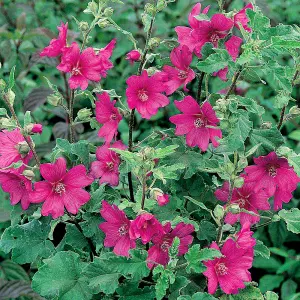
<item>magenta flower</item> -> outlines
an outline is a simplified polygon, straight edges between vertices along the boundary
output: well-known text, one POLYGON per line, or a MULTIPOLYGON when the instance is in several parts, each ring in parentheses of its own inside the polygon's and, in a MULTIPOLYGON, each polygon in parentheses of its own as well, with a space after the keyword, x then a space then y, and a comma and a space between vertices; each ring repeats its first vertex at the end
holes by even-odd
POLYGON ((130 226, 130 221, 122 210, 121 210, 115 205, 110 205, 104 200, 102 203, 102 208, 100 211, 101 215, 105 220, 106 222, 100 224, 99 227, 106 235, 104 242, 104 247, 114 247, 113 251, 116 255, 123 256, 129 256, 129 250, 136 247, 135 241, 131 239, 129 234, 130 226))
POLYGON ((293 191, 296 190, 297 186, 300 181, 300 179, 297 175, 292 167, 290 167, 286 158, 279 158, 274 151, 265 156, 261 156, 257 158, 254 158, 255 165, 246 167, 244 171, 248 174, 246 178, 247 182, 252 182, 254 187, 255 191, 262 189, 264 189, 268 195, 270 197, 274 196, 274 210, 278 210, 282 208, 283 202, 287 203, 291 200, 293 191))
POLYGON ((115 136, 116 136, 119 123, 122 119, 122 117, 120 113, 119 112, 118 108, 115 107, 116 100, 112 101, 111 101, 108 93, 106 92, 105 92, 100 95, 97 95, 98 101, 96 101, 96 120, 101 124, 103 124, 98 133, 98 136, 104 138, 104 139, 106 143, 110 143, 115 136))
POLYGON ((256 244, 256 239, 252 237, 253 233, 255 233, 250 230, 251 224, 248 222, 247 222, 243 224, 241 230, 237 233, 235 237, 236 243, 237 248, 238 248, 244 251, 244 255, 246 255, 252 257, 254 256, 254 247, 256 244))
POLYGON ((21 161, 26 164, 28 163, 32 156, 32 152, 24 138, 19 129, 15 129, 11 131, 4 130, 0 132, 0 168, 4 168, 9 166, 14 163, 21 161))
POLYGON ((64 48, 66 47, 67 43, 67 39, 68 23, 64 24, 65 23, 61 22, 61 26, 58 26, 59 35, 57 39, 52 39, 50 42, 49 46, 45 47, 41 53, 40 52, 40 56, 55 57, 61 55, 64 48))
MULTIPOLYGON (((255 183, 247 182, 247 180, 241 188, 234 188, 232 194, 231 200, 229 202, 226 206, 236 204, 241 208, 254 213, 259 214, 258 210, 270 210, 270 205, 268 202, 269 197, 265 191, 261 189, 254 192, 254 187, 255 183)), ((225 222, 231 225, 239 221, 242 225, 248 222, 252 224, 259 222, 260 218, 256 216, 243 212, 235 214, 228 212, 225 219, 225 222)), ((221 189, 216 190, 215 195, 217 199, 222 201, 227 202, 229 194, 229 183, 226 181, 221 189)))
MULTIPOLYGON (((195 47, 198 43, 198 39, 196 38, 192 35, 193 31, 201 26, 201 21, 197 20, 195 17, 199 15, 201 12, 201 3, 197 3, 192 9, 189 15, 188 19, 190 27, 180 26, 176 26, 175 30, 178 36, 178 40, 181 46, 186 45, 192 53, 195 49, 195 47)), ((207 6, 202 12, 202 14, 207 14, 209 10, 210 6, 207 6)))
MULTIPOLYGON (((240 37, 234 36, 232 36, 229 40, 224 43, 226 49, 234 61, 236 61, 240 51, 240 47, 243 41, 240 37)), ((225 81, 227 81, 227 79, 228 67, 224 67, 226 68, 222 69, 212 75, 217 76, 222 80, 225 81)))
POLYGON ((175 30, 178 36, 178 40, 181 45, 185 45, 189 47, 189 50, 194 52, 197 56, 201 57, 201 51, 203 46, 207 43, 212 43, 215 48, 217 48, 219 40, 225 38, 234 25, 233 21, 222 14, 216 14, 212 16, 210 21, 205 20, 197 22, 197 26, 192 29, 185 27, 176 27, 175 30))
POLYGON ((43 128, 42 124, 33 124, 33 126, 31 130, 32 133, 37 134, 42 134, 43 128))
POLYGON ((51 214, 54 219, 64 215, 64 208, 72 214, 77 214, 80 207, 89 201, 91 195, 86 191, 83 188, 89 185, 93 182, 93 178, 92 178, 86 174, 86 168, 82 165, 78 165, 68 170, 66 167, 66 160, 60 156, 54 163, 45 163, 40 166, 40 172, 45 181, 36 182, 34 185, 34 191, 31 195, 30 201, 33 203, 37 203, 44 202, 42 208, 41 212, 43 216, 47 216, 51 214))
POLYGON ((21 202, 21 206, 23 210, 27 210, 30 204, 30 194, 32 191, 32 185, 30 180, 29 180, 24 176, 20 174, 15 170, 12 170, 8 171, 1 171, 0 174, 0 184, 4 192, 6 192, 10 194, 10 201, 12 205, 16 205, 17 203, 21 202))
POLYGON ((252 31, 250 27, 248 25, 249 20, 246 14, 246 10, 249 9, 253 10, 253 5, 250 3, 244 7, 244 8, 234 15, 234 26, 239 29, 241 24, 245 31, 251 32, 252 31))
POLYGON ((195 78, 195 73, 190 67, 192 60, 192 53, 186 45, 184 45, 173 49, 170 55, 170 59, 173 64, 176 68, 169 66, 163 66, 163 73, 167 76, 167 80, 165 83, 165 91, 167 95, 171 95, 173 93, 182 85, 184 85, 184 90, 187 91, 186 85, 190 82, 195 78))
POLYGON ((102 49, 97 55, 94 50, 94 49, 90 47, 85 49, 81 54, 78 44, 74 41, 70 46, 63 49, 63 54, 61 59, 61 63, 57 67, 57 69, 63 72, 67 73, 71 73, 69 80, 69 85, 71 89, 75 89, 79 87, 84 91, 88 86, 88 81, 100 82, 101 78, 106 76, 106 72, 113 66, 109 59, 111 53, 111 49, 102 49))
POLYGON ((170 200, 169 201, 169 196, 168 194, 164 194, 160 196, 157 196, 156 200, 157 200, 159 206, 164 206, 168 204, 170 200))
POLYGON ((161 93, 165 91, 164 84, 162 80, 162 74, 157 73, 150 77, 148 77, 147 71, 143 71, 142 75, 138 76, 134 75, 128 78, 126 82, 128 86, 126 90, 127 101, 130 109, 136 109, 141 114, 142 118, 150 119, 154 115, 155 115, 160 107, 164 107, 169 104, 169 100, 166 96, 161 93))
POLYGON ((107 183, 113 186, 118 186, 119 182, 119 168, 120 160, 119 155, 108 148, 115 148, 123 150, 127 147, 120 141, 118 141, 111 145, 106 144, 97 148, 96 155, 96 161, 92 162, 91 167, 91 175, 95 178, 100 178, 100 184, 107 183))
POLYGON ((130 61, 130 64, 135 64, 133 63, 140 60, 141 56, 140 52, 137 50, 133 50, 131 51, 128 53, 127 52, 126 59, 126 60, 130 61))
POLYGON ((140 238, 141 238, 143 244, 146 244, 151 241, 152 237, 156 234, 160 232, 163 232, 163 227, 160 223, 152 214, 148 213, 143 213, 140 215, 134 220, 131 223, 129 234, 130 234, 130 238, 134 240, 140 238))
POLYGON ((193 147, 198 146, 202 151, 206 151, 210 140, 215 148, 220 144, 214 137, 222 138, 222 133, 220 129, 210 127, 216 127, 219 121, 212 107, 208 102, 204 102, 201 108, 198 103, 191 96, 187 96, 181 101, 176 101, 174 102, 176 106, 183 114, 181 114, 170 117, 170 122, 176 125, 175 135, 186 135, 186 141, 188 146, 193 147))
POLYGON ((212 260, 204 262, 204 265, 208 268, 203 274, 207 277, 208 281, 208 292, 213 295, 216 291, 219 284, 223 292, 227 294, 237 294, 239 289, 245 288, 244 282, 248 282, 251 281, 251 275, 248 269, 252 268, 253 256, 248 256, 249 252, 242 249, 238 248, 236 242, 231 238, 226 240, 221 250, 215 242, 211 244, 210 248, 219 250, 223 256, 220 258, 216 258, 212 260))
POLYGON ((176 225, 176 226, 172 231, 170 221, 163 226, 164 232, 159 232, 151 239, 154 244, 148 251, 147 264, 150 269, 159 264, 164 266, 168 264, 169 260, 169 255, 168 251, 172 244, 175 237, 178 237, 180 240, 179 250, 178 255, 181 256, 185 254, 188 250, 188 246, 192 243, 193 239, 192 234, 194 230, 194 226, 190 224, 185 224, 182 222, 176 225))

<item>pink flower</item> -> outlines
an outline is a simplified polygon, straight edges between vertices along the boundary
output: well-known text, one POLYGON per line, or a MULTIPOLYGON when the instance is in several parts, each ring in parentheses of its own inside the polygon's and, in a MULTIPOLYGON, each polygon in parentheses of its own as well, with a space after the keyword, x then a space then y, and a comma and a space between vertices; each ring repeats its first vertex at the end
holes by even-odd
POLYGON ((122 119, 122 117, 120 113, 119 112, 118 108, 115 107, 116 100, 112 101, 111 101, 108 93, 106 92, 105 92, 100 95, 97 95, 98 101, 96 101, 96 120, 101 124, 103 124, 98 133, 98 136, 104 138, 104 139, 106 143, 110 143, 114 137, 115 136, 116 136, 119 123, 122 119))
POLYGON ((239 289, 245 288, 244 282, 248 282, 251 281, 251 275, 248 269, 252 268, 253 256, 248 255, 249 253, 243 249, 238 248, 236 242, 231 238, 226 240, 221 250, 215 242, 211 244, 210 248, 220 250, 223 256, 221 258, 217 258, 203 263, 208 268, 203 274, 207 277, 208 281, 208 291, 211 295, 215 293, 219 284, 223 292, 227 294, 237 294, 239 289))
POLYGON ((254 232, 253 233, 250 229, 251 224, 249 222, 245 222, 242 226, 241 230, 236 234, 235 238, 236 240, 236 247, 244 251, 244 255, 249 255, 247 256, 253 257, 254 255, 254 247, 256 244, 256 240, 252 236, 254 232))
POLYGON ((159 196, 156 198, 159 206, 164 206, 168 204, 169 202, 169 196, 168 194, 164 194, 160 196, 159 196))
POLYGON ((185 45, 189 47, 189 50, 194 52, 197 56, 201 57, 201 50, 204 45, 208 42, 212 43, 215 48, 217 48, 219 40, 225 38, 233 26, 234 24, 232 20, 226 17, 222 14, 216 14, 212 16, 210 21, 205 20, 197 22, 197 26, 192 29, 185 27, 176 27, 175 30, 178 36, 178 40, 181 45, 185 45))
POLYGON ((0 172, 0 184, 4 192, 6 192, 10 194, 10 201, 12 205, 16 205, 17 203, 21 202, 21 206, 23 210, 27 210, 30 204, 30 194, 32 191, 32 185, 30 180, 29 180, 24 176, 20 174, 15 170, 12 170, 8 171, 0 172))
MULTIPOLYGON (((180 26, 176 26, 175 30, 178 36, 178 40, 181 46, 182 45, 186 45, 189 49, 192 53, 193 52, 198 41, 192 34, 195 29, 199 28, 200 24, 201 26, 201 21, 197 20, 195 17, 199 15, 201 12, 201 3, 197 3, 192 9, 189 15, 188 19, 190 27, 180 26)), ((202 14, 207 14, 209 10, 210 6, 207 6, 202 12, 202 14)))
POLYGON ((126 82, 128 86, 126 93, 128 105, 130 109, 136 109, 141 114, 142 118, 150 119, 154 115, 155 115, 160 107, 164 107, 169 104, 169 100, 166 96, 161 93, 165 91, 164 83, 162 81, 162 74, 157 73, 150 77, 148 77, 147 71, 143 71, 142 75, 138 76, 134 75, 128 78, 126 82))
POLYGON ((192 60, 192 53, 186 45, 184 45, 173 49, 170 55, 170 59, 173 64, 176 68, 169 66, 163 66, 163 72, 168 78, 165 84, 165 91, 168 96, 173 93, 182 85, 184 85, 184 90, 187 91, 186 85, 190 82, 195 78, 195 73, 190 67, 192 60))
POLYGON ((253 5, 250 3, 244 7, 244 8, 234 15, 234 26, 239 29, 240 29, 240 23, 244 29, 249 32, 251 32, 252 31, 250 27, 248 25, 249 20, 246 14, 246 10, 249 9, 253 10, 253 5))
POLYGON ((130 61, 130 64, 134 64, 134 62, 139 61, 141 57, 141 55, 139 51, 137 50, 133 50, 129 52, 126 56, 126 60, 130 61))
MULTIPOLYGON (((234 36, 232 36, 229 40, 224 43, 226 49, 234 61, 236 61, 237 58, 239 54, 240 48, 241 45, 243 41, 240 37, 234 36)), ((228 67, 224 67, 226 68, 220 70, 212 75, 217 76, 222 80, 225 81, 227 81, 227 79, 228 67)))
POLYGON ((135 241, 131 239, 129 234, 130 226, 130 220, 126 217, 125 213, 121 210, 115 205, 110 205, 104 200, 102 203, 102 208, 100 211, 101 215, 105 220, 106 222, 100 224, 99 227, 106 235, 104 242, 104 247, 114 247, 113 251, 116 255, 123 256, 129 256, 129 250, 136 247, 135 241))
POLYGON ((159 264, 163 265, 167 265, 169 261, 169 255, 168 251, 172 244, 175 237, 178 237, 180 240, 179 250, 178 255, 181 256, 185 254, 188 250, 188 246, 193 242, 193 238, 192 234, 194 230, 194 226, 190 224, 185 224, 182 222, 176 225, 176 226, 172 231, 170 221, 163 226, 164 231, 160 232, 151 239, 154 244, 148 251, 147 264, 150 269, 159 264))
POLYGON ((41 53, 40 52, 40 56, 55 57, 61 55, 63 50, 66 46, 67 42, 67 35, 68 27, 68 23, 64 24, 65 23, 61 22, 61 26, 58 26, 59 35, 57 39, 52 39, 50 42, 49 46, 45 47, 41 53))
POLYGON ((26 164, 28 163, 32 156, 32 152, 29 147, 27 143, 21 133, 19 129, 15 129, 11 131, 4 130, 0 132, 0 168, 4 168, 9 166, 14 163, 21 161, 26 164))
POLYGON ((119 155, 108 148, 115 148, 123 150, 127 147, 120 141, 118 141, 111 145, 106 144, 97 148, 96 155, 96 161, 92 162, 91 167, 91 175, 96 178, 100 178, 100 184, 107 183, 113 186, 118 186, 119 182, 119 168, 120 160, 119 155))
MULTIPOLYGON (((242 209, 258 214, 258 210, 270 210, 270 205, 268 202, 268 196, 266 192, 261 189, 254 192, 254 183, 250 183, 246 181, 241 188, 234 188, 232 194, 231 200, 229 202, 226 206, 233 204, 237 204, 242 209)), ((259 222, 260 218, 256 216, 243 212, 235 214, 228 212, 225 219, 225 222, 232 225, 238 221, 243 225, 248 222, 252 224, 259 222)), ((229 192, 229 183, 226 181, 221 189, 216 190, 215 195, 217 199, 225 202, 228 200, 229 192)))
POLYGON ((208 127, 209 126, 216 127, 219 121, 212 107, 208 102, 204 102, 201 108, 198 103, 191 96, 187 96, 181 101, 176 101, 174 102, 176 106, 183 114, 175 115, 170 118, 170 122, 176 125, 175 135, 182 135, 186 134, 186 141, 188 146, 193 147, 198 146, 202 151, 206 151, 210 140, 215 148, 220 144, 214 137, 222 138, 222 133, 220 129, 208 127))
POLYGON ((30 201, 33 203, 37 203, 44 202, 42 208, 41 212, 43 216, 47 216, 51 214, 54 219, 64 215, 64 207, 72 214, 77 214, 80 207, 89 201, 91 195, 86 191, 83 188, 89 185, 93 182, 92 178, 86 174, 86 168, 82 165, 78 165, 68 170, 66 168, 66 160, 60 156, 55 163, 45 163, 40 166, 40 172, 45 181, 37 182, 34 185, 34 191, 31 195, 30 201))
POLYGON ((287 203, 291 200, 293 191, 296 190, 297 186, 300 181, 300 179, 297 175, 292 167, 290 167, 286 158, 279 158, 274 151, 265 156, 261 156, 257 158, 254 158, 255 165, 246 167, 244 171, 248 174, 246 178, 247 182, 252 182, 255 190, 264 189, 268 195, 270 197, 274 196, 274 210, 278 210, 282 208, 282 202, 287 203))
POLYGON ((81 54, 78 44, 75 42, 73 42, 70 47, 64 48, 62 57, 61 62, 57 67, 57 69, 63 72, 67 73, 71 73, 69 80, 69 84, 71 89, 75 89, 79 87, 84 91, 88 86, 88 81, 100 82, 101 78, 106 76, 106 72, 113 66, 109 59, 111 55, 112 49, 111 51, 112 46, 110 45, 109 49, 103 48, 105 49, 100 50, 98 54, 95 53, 94 49, 90 47, 85 49, 81 54))
POLYGON ((163 232, 163 228, 161 224, 159 222, 152 214, 148 213, 144 213, 140 215, 131 223, 129 234, 131 239, 136 239, 141 238, 143 244, 147 244, 151 240, 153 236, 159 232, 163 232))
POLYGON ((35 134, 41 134, 43 130, 43 128, 42 124, 33 124, 33 126, 31 132, 35 134))

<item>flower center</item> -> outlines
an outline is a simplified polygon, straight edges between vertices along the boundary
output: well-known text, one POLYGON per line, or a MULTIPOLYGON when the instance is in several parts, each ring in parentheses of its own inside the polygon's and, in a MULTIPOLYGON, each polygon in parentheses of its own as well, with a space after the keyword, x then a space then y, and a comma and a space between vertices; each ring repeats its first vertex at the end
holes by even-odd
POLYGON ((227 274, 228 269, 224 263, 220 263, 216 265, 215 270, 218 275, 223 276, 227 274))
POLYGON ((210 40, 213 44, 214 43, 218 42, 219 38, 219 36, 215 33, 213 33, 210 38, 210 40))
POLYGON ((165 238, 162 244, 161 243, 161 248, 163 252, 167 252, 170 247, 172 243, 172 239, 168 238, 165 238))
POLYGON ((188 76, 186 71, 180 70, 178 73, 178 78, 182 80, 187 78, 188 76))
POLYGON ((20 187, 24 188, 25 186, 25 184, 23 180, 22 179, 19 183, 20 187))
POLYGON ((116 114, 112 114, 110 118, 112 119, 110 120, 116 120, 117 119, 117 115, 116 114))
POLYGON ((53 185, 53 191, 58 194, 60 195, 64 193, 65 193, 66 189, 65 191, 65 185, 63 183, 59 182, 53 185))
POLYGON ((79 65, 77 65, 72 69, 71 73, 72 75, 76 75, 81 74, 79 65))
POLYGON ((204 126, 205 125, 204 121, 200 118, 198 118, 194 120, 194 124, 196 128, 199 128, 204 126))
POLYGON ((128 225, 127 224, 123 224, 118 230, 120 236, 123 236, 127 234, 128 232, 128 225))
POLYGON ((110 170, 108 171, 112 171, 114 168, 114 163, 112 162, 107 162, 106 164, 108 169, 110 170))
POLYGON ((138 91, 138 98, 143 102, 147 101, 148 100, 148 96, 145 90, 143 89, 142 89, 138 91))
POLYGON ((242 198, 240 198, 239 200, 238 198, 237 204, 238 204, 240 208, 244 208, 246 204, 246 199, 242 198))
POLYGON ((274 177, 277 175, 277 168, 279 168, 279 166, 277 165, 268 164, 267 167, 267 171, 269 174, 269 176, 274 177))

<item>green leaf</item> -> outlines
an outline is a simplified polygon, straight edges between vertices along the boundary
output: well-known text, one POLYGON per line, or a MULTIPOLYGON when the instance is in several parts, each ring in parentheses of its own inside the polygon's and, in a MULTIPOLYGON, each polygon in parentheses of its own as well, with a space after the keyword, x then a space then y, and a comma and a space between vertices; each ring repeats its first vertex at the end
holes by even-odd
MULTIPOLYGON (((252 286, 247 286, 246 288, 242 289, 240 289, 238 294, 236 295, 230 295, 230 300, 264 300, 264 298, 260 290, 259 289, 252 286)), ((224 295, 219 299, 224 300, 228 299, 227 296, 224 295)))
POLYGON ((38 220, 34 220, 30 222, 23 225, 18 225, 7 228, 4 232, 1 239, 0 244, 0 249, 6 253, 10 252, 12 249, 12 260, 19 264, 30 263, 35 261, 39 257, 45 258, 51 255, 55 249, 53 243, 47 239, 50 231, 50 226, 46 222, 42 222, 38 220))
POLYGON ((0 263, 0 278, 7 280, 18 280, 29 281, 30 279, 26 271, 19 265, 10 260, 5 260, 0 263))
POLYGON ((284 209, 280 211, 279 211, 278 215, 285 221, 287 225, 287 229, 292 232, 298 234, 300 233, 300 210, 297 208, 292 208, 292 209, 288 211, 284 209))
POLYGON ((253 129, 250 134, 250 142, 254 145, 261 144, 261 145, 257 151, 257 155, 260 155, 268 153, 273 151, 281 145, 283 144, 284 140, 280 132, 274 127, 273 127, 269 129, 253 129))
POLYGON ((170 145, 172 146, 168 146, 164 148, 161 148, 155 149, 154 154, 153 153, 154 158, 164 158, 174 153, 175 153, 175 149, 176 149, 180 146, 176 145, 170 145))
POLYGON ((262 241, 258 240, 257 240, 254 250, 255 256, 261 256, 267 259, 270 257, 270 250, 264 245, 262 241))
POLYGON ((226 50, 222 49, 215 49, 215 53, 214 53, 210 55, 204 60, 197 63, 197 67, 200 71, 211 74, 211 73, 216 72, 226 67, 231 61, 232 63, 232 59, 226 50))
POLYGON ((31 123, 32 123, 31 115, 30 111, 26 111, 24 117, 24 127, 30 124, 31 123))
POLYGON ((157 266, 153 271, 153 273, 154 275, 160 273, 159 279, 158 277, 155 287, 156 295, 157 300, 159 300, 163 299, 166 294, 168 287, 169 289, 170 284, 172 285, 175 281, 175 275, 172 271, 168 269, 165 269, 161 266, 157 266))
POLYGON ((259 279, 259 287, 262 293, 264 293, 269 290, 272 290, 279 287, 284 279, 284 276, 282 275, 271 275, 267 274, 269 275, 265 275, 259 279))
MULTIPOLYGON (((249 25, 253 30, 253 32, 260 32, 260 33, 266 28, 270 27, 270 19, 266 17, 259 11, 255 11, 248 9, 246 12, 246 13, 250 20, 249 25)), ((264 36, 261 36, 261 38, 264 38, 264 36)))
POLYGON ((9 79, 8 89, 12 89, 14 87, 15 83, 15 70, 16 66, 13 66, 10 72, 9 79))
POLYGON ((287 49, 294 48, 300 48, 300 41, 294 40, 287 40, 282 37, 276 36, 272 37, 271 36, 271 41, 273 46, 277 46, 282 47, 287 49))
POLYGON ((185 169, 185 165, 183 164, 178 163, 170 166, 161 166, 153 170, 153 174, 154 178, 162 180, 165 185, 167 179, 177 179, 179 175, 178 174, 178 170, 180 170, 185 169))
POLYGON ((291 279, 287 279, 282 285, 281 289, 281 293, 282 299, 290 299, 291 296, 296 293, 297 287, 297 283, 291 279))
POLYGON ((268 300, 278 300, 279 298, 279 297, 276 293, 269 291, 265 293, 265 299, 268 300))
POLYGON ((4 108, 0 108, 0 116, 4 116, 7 115, 7 110, 4 108))
POLYGON ((207 243, 210 243, 216 239, 217 231, 216 226, 212 223, 208 221, 204 220, 200 221, 199 230, 197 233, 197 238, 200 240, 205 240, 209 242, 207 243))
POLYGON ((292 98, 291 97, 290 92, 283 90, 279 91, 275 98, 275 100, 274 107, 280 109, 285 106, 287 106, 289 102, 292 98))
POLYGON ((120 296, 119 300, 148 300, 155 299, 155 291, 153 286, 149 287, 147 286, 143 288, 138 288, 139 282, 129 282, 119 286, 116 291, 120 296))
POLYGON ((217 298, 216 298, 211 295, 207 293, 197 292, 199 293, 195 293, 191 298, 193 300, 217 300, 217 298))
MULTIPOLYGON (((289 132, 288 138, 289 138, 296 141, 300 141, 300 131, 299 129, 297 130, 293 130, 290 134, 289 132)), ((300 158, 299 159, 300 161, 300 158)))
POLYGON ((86 263, 81 262, 78 254, 69 251, 67 252, 59 252, 51 258, 44 260, 44 264, 33 277, 32 288, 41 295, 50 299, 55 299, 57 296, 59 300, 81 299, 91 299, 91 294, 89 289, 87 280, 81 276, 81 272, 86 263))
POLYGON ((244 107, 248 110, 247 111, 255 114, 262 115, 266 112, 265 111, 264 107, 258 104, 257 103, 254 99, 247 97, 235 96, 237 99, 239 103, 239 105, 244 107))

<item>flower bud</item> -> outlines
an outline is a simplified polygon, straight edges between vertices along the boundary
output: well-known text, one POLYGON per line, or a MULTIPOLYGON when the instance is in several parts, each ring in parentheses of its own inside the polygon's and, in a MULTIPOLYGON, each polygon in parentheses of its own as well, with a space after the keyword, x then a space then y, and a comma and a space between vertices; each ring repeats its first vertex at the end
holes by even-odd
POLYGON ((243 186, 244 182, 244 178, 240 177, 239 177, 235 179, 234 182, 234 186, 235 188, 239 188, 243 186))
POLYGON ((61 102, 61 98, 55 94, 52 94, 47 97, 47 102, 50 104, 54 106, 58 106, 60 103, 61 102))
POLYGON ((100 19, 97 24, 99 24, 97 25, 101 28, 105 28, 109 26, 110 24, 110 22, 108 20, 104 19, 100 19))
POLYGON ((169 202, 169 195, 164 193, 161 189, 155 188, 153 189, 152 189, 150 193, 151 197, 155 199, 157 202, 159 206, 164 206, 168 204, 169 202))
POLYGON ((85 32, 89 30, 89 24, 87 22, 83 21, 79 23, 79 29, 83 32, 85 32))
POLYGON ((149 42, 149 48, 152 49, 157 48, 160 44, 160 40, 161 42, 160 38, 156 37, 154 37, 150 39, 149 42))
POLYGON ((77 118, 81 121, 89 120, 92 114, 92 113, 91 109, 83 108, 84 109, 80 109, 77 114, 77 118))
POLYGON ((32 170, 26 169, 28 170, 24 170, 22 174, 28 179, 31 180, 33 180, 35 176, 34 172, 32 170))
POLYGON ((113 15, 114 11, 115 10, 111 7, 107 7, 104 11, 104 16, 109 17, 111 17, 113 15))
POLYGON ((153 5, 149 3, 147 3, 144 8, 144 11, 148 14, 153 15, 155 13, 155 9, 154 5, 153 5))
POLYGON ((26 133, 30 135, 37 134, 41 134, 43 130, 43 128, 42 124, 31 124, 27 125, 24 129, 26 133))
POLYGON ((238 204, 232 204, 233 205, 230 205, 228 210, 230 210, 228 211, 234 214, 239 214, 240 212, 240 208, 238 204))
POLYGON ((92 14, 97 15, 98 11, 98 5, 93 1, 88 3, 88 8, 92 14))
POLYGON ((30 148, 27 143, 26 141, 22 141, 24 142, 19 142, 16 146, 17 149, 22 158, 26 156, 30 152, 30 148))
POLYGON ((6 86, 6 82, 2 79, 0 79, 0 91, 4 91, 4 90, 6 86))
POLYGON ((5 93, 3 97, 5 97, 6 100, 13 106, 15 98, 15 93, 10 89, 6 92, 8 93, 5 93))
POLYGON ((214 209, 214 211, 213 212, 215 217, 220 220, 221 219, 223 218, 224 214, 224 210, 223 206, 222 206, 218 204, 214 209))
POLYGON ((295 115, 300 115, 300 108, 297 106, 293 106, 289 111, 290 114, 295 115))
POLYGON ((272 128, 272 123, 270 122, 265 122, 261 124, 261 128, 264 129, 268 129, 272 128))
POLYGON ((139 61, 141 57, 141 55, 139 51, 137 50, 134 50, 130 51, 128 54, 127 52, 126 59, 127 60, 131 61, 130 62, 130 64, 134 64, 134 62, 139 61))

